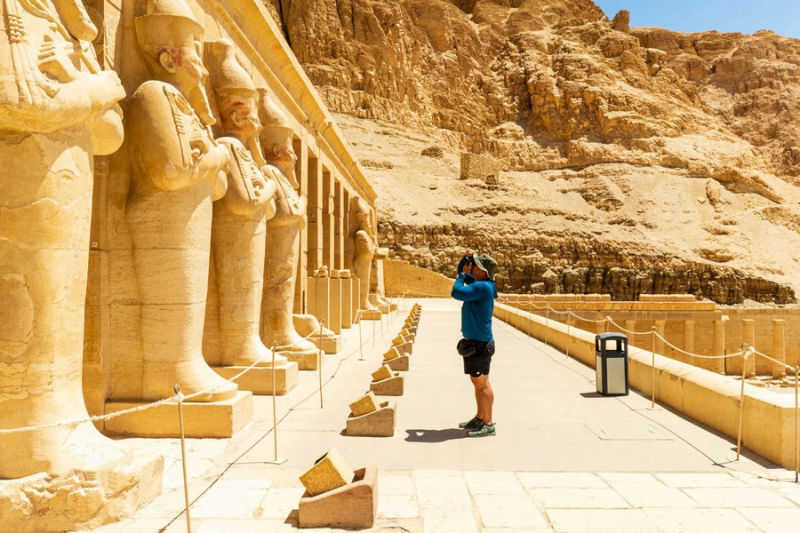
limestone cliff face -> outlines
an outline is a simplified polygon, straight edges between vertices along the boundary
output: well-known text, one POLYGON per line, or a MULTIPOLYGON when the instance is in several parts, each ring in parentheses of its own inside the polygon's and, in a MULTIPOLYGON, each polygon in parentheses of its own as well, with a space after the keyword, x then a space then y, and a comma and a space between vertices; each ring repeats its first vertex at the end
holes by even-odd
MULTIPOLYGON (((359 157, 369 164, 367 170, 379 190, 382 219, 413 234, 423 234, 422 224, 451 228, 455 241, 466 240, 471 228, 454 206, 504 196, 471 187, 456 198, 444 180, 430 196, 426 220, 417 209, 402 209, 408 174, 427 167, 413 142, 431 143, 454 155, 461 151, 488 152, 498 157, 507 173, 503 180, 513 205, 530 180, 557 185, 558 194, 546 195, 550 206, 586 221, 561 225, 557 238, 532 231, 528 213, 513 217, 506 208, 502 217, 474 206, 492 232, 502 234, 506 224, 538 250, 557 249, 565 241, 583 247, 609 249, 632 242, 642 249, 635 276, 656 279, 658 272, 687 272, 685 285, 663 285, 664 291, 688 288, 727 303, 749 298, 765 301, 791 301, 800 282, 800 268, 789 250, 800 243, 798 212, 800 173, 800 41, 764 31, 752 35, 712 33, 685 34, 658 28, 630 28, 624 11, 611 21, 589 0, 265 0, 299 59, 332 110, 357 119, 343 125, 359 157), (359 134, 385 122, 397 127, 378 144, 360 139, 359 134), (696 288, 688 272, 706 273, 727 289, 696 288), (676 198, 692 203, 690 207, 673 205, 676 198)), ((532 262, 518 267, 529 274, 510 274, 507 290, 530 290, 530 284, 550 290, 532 262)), ((602 252, 585 261, 589 272, 608 272, 621 267, 602 252)), ((549 271, 561 279, 551 290, 596 290, 596 282, 567 286, 555 261, 549 271)), ((457 250, 428 243, 415 255, 419 261, 457 250)), ((443 167, 427 175, 428 182, 458 176, 457 169, 443 167)), ((512 249, 510 243, 499 242, 501 253, 521 257, 531 250, 512 249)), ((630 296, 616 283, 597 285, 618 297, 630 296)), ((560 218, 544 216, 540 224, 553 233, 560 218)), ((400 245, 389 240, 384 243, 400 251, 400 245)))

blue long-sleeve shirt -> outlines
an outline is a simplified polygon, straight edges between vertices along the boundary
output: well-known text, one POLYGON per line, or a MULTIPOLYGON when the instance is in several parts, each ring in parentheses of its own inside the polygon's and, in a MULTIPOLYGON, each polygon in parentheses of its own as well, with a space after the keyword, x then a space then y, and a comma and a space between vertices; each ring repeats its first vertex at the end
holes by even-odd
POLYGON ((498 295, 495 285, 492 281, 477 281, 467 284, 465 274, 459 272, 458 277, 455 281, 451 293, 452 297, 463 302, 461 310, 461 326, 462 334, 465 338, 484 342, 493 341, 492 322, 494 300, 498 295))

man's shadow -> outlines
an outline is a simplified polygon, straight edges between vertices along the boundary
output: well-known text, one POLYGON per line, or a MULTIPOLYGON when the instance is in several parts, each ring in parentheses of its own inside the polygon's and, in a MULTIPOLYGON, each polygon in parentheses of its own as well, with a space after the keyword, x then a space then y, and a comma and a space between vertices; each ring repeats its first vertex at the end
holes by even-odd
POLYGON ((416 442, 437 443, 452 440, 462 439, 466 437, 466 433, 463 429, 450 428, 446 429, 406 429, 407 435, 405 440, 408 442, 416 442))

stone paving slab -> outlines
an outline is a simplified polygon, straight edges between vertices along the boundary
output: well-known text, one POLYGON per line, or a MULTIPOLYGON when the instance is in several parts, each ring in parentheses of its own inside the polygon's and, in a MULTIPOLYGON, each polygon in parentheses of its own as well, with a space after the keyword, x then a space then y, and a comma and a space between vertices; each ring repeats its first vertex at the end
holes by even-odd
MULTIPOLYGON (((255 422, 234 439, 187 439, 194 532, 296 532, 296 507, 303 490, 297 477, 325 450, 336 446, 353 466, 379 465, 379 508, 375 532, 447 533, 574 532, 676 532, 797 531, 800 523, 800 487, 786 481, 794 476, 756 457, 745 456, 737 464, 733 443, 659 406, 651 410, 649 400, 634 393, 622 398, 594 397, 594 371, 499 321, 494 325, 498 348, 491 375, 496 394, 497 437, 466 439, 455 424, 474 415, 471 388, 452 349, 458 336, 458 308, 452 301, 424 301, 411 372, 406 374, 406 394, 397 399, 400 407, 395 437, 375 438, 342 436, 349 403, 368 388, 370 376, 408 311, 398 313, 392 326, 375 325, 376 343, 371 340, 372 327, 365 328, 365 358, 360 360, 357 329, 344 330, 342 353, 324 358, 325 404, 319 408, 318 373, 301 371, 299 387, 276 400, 280 420, 279 451, 288 461, 279 466, 267 463, 273 458, 272 397, 256 397, 255 422)), ((174 439, 124 439, 122 444, 156 448, 169 455, 164 494, 131 520, 97 529, 106 533, 185 532, 179 442, 174 439)), ((304 531, 333 533, 341 530, 323 528, 304 531)))

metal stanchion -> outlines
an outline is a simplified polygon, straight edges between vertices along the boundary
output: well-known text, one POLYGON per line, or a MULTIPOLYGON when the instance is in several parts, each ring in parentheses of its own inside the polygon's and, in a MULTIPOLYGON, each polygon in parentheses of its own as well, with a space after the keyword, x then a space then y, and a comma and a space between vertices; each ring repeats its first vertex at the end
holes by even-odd
POLYGON ((569 357, 569 349, 571 342, 571 327, 570 318, 568 314, 566 318, 567 326, 567 330, 566 351, 566 356, 569 357))
POLYGON ((274 459, 271 461, 268 460, 264 463, 273 464, 282 464, 287 461, 285 458, 279 459, 278 454, 278 434, 277 411, 276 373, 275 360, 276 355, 275 351, 275 347, 271 347, 272 357, 272 400, 273 422, 273 431, 274 459))
POLYGON ((360 308, 357 312, 356 317, 358 318, 359 330, 359 349, 360 355, 358 361, 365 361, 364 355, 363 348, 363 321, 360 316, 361 314, 360 308))
POLYGON ((322 339, 322 332, 324 325, 324 321, 320 321, 319 338, 318 364, 319 386, 320 408, 323 408, 323 398, 322 385, 323 381, 322 362, 323 358, 322 339))
POLYGON ((743 417, 744 396, 745 380, 746 370, 748 357, 751 355, 752 347, 749 347, 745 352, 743 344, 742 346, 742 369, 740 393, 739 412, 737 439, 737 462, 740 458, 742 439, 743 417))
POLYGON ((800 422, 798 419, 800 416, 800 411, 798 408, 798 384, 800 381, 800 366, 795 368, 795 382, 794 386, 795 404, 795 413, 794 420, 795 438, 794 442, 795 452, 795 483, 798 483, 800 475, 800 422))
POLYGON ((656 334, 656 330, 655 326, 652 326, 651 333, 652 338, 651 349, 651 409, 654 409, 655 405, 656 378, 655 361, 655 352, 656 334))
POLYGON ((549 332, 550 326, 549 313, 549 309, 548 307, 545 311, 545 325, 546 323, 545 332, 545 344, 549 346, 549 332))
POLYGON ((188 489, 188 479, 186 463, 185 441, 183 413, 182 408, 184 396, 181 392, 181 388, 179 384, 174 384, 173 389, 177 396, 178 413, 179 421, 181 448, 182 468, 184 491, 186 525, 187 533, 191 533, 191 528, 190 509, 188 489))

